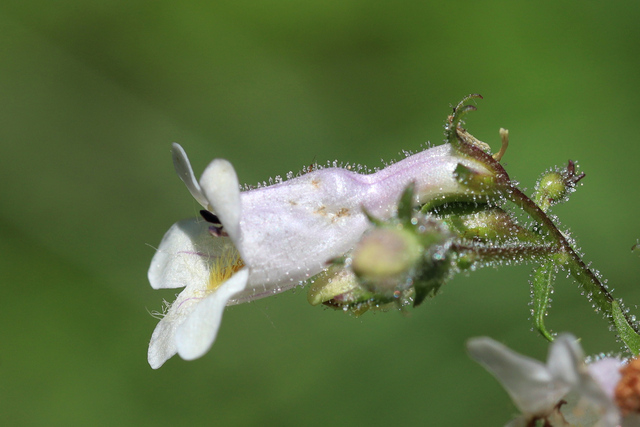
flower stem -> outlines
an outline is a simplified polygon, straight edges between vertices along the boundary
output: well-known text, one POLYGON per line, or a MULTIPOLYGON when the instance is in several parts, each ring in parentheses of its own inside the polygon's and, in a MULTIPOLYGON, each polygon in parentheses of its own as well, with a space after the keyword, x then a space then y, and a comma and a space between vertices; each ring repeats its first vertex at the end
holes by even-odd
MULTIPOLYGON (((612 311, 611 303, 615 300, 606 287, 595 274, 591 269, 589 269, 572 247, 565 237, 555 225, 551 219, 526 195, 516 187, 510 184, 503 194, 511 201, 519 206, 542 226, 558 244, 561 247, 557 257, 559 263, 566 266, 574 278, 592 299, 597 308, 603 312, 606 317, 610 318, 612 311)), ((627 319, 630 325, 637 331, 637 326, 632 324, 631 320, 627 319)))
MULTIPOLYGON (((556 259, 559 264, 565 266, 593 304, 597 311, 601 311, 606 318, 619 330, 613 317, 613 304, 615 300, 607 288, 597 275, 589 268, 575 251, 566 238, 549 217, 536 203, 514 185, 511 180, 501 180, 499 186, 503 196, 521 208, 542 226, 543 228, 557 244, 560 250, 556 254, 556 259)), ((626 312, 621 312, 625 323, 635 332, 637 340, 640 331, 636 322, 632 320, 626 312)), ((497 171, 504 168, 490 156, 485 155, 486 161, 493 163, 493 168, 497 171)), ((628 341, 621 336, 627 346, 631 351, 632 347, 628 341)))
MULTIPOLYGON (((445 135, 447 141, 461 154, 480 162, 493 173, 493 185, 489 184, 498 195, 515 204, 539 224, 548 237, 552 246, 546 249, 554 264, 566 267, 592 303, 595 309, 602 312, 611 323, 629 350, 635 354, 640 353, 640 330, 638 325, 621 305, 622 301, 616 301, 599 277, 583 261, 573 248, 567 239, 541 207, 516 187, 499 161, 502 153, 494 158, 483 149, 486 144, 480 142, 466 132, 460 125, 462 117, 468 112, 475 110, 475 106, 465 104, 481 95, 469 95, 460 102, 448 118, 445 135)), ((568 171, 572 186, 585 175, 575 175, 575 165, 569 161, 568 171)), ((548 260, 540 271, 540 282, 542 282, 544 272, 551 267, 548 260)), ((536 320, 536 327, 539 323, 543 326, 537 329, 547 338, 552 338, 541 323, 536 320)), ((543 316, 546 306, 542 305, 537 315, 543 316)), ((488 252, 485 257, 491 257, 488 252)))

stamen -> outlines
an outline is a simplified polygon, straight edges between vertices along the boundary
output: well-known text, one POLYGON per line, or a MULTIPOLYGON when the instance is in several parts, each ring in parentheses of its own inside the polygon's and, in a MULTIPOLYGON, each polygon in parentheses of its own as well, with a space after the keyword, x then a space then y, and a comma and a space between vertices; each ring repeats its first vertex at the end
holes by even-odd
POLYGON ((501 159, 505 153, 509 143, 509 133, 508 129, 500 128, 499 133, 500 133, 501 141, 501 148, 498 153, 494 154, 493 158, 498 161, 501 161, 501 159))
POLYGON ((209 282, 207 288, 207 292, 213 292, 217 290, 217 288, 245 265, 239 253, 235 247, 229 246, 224 250, 220 256, 215 258, 211 266, 209 277, 209 282))

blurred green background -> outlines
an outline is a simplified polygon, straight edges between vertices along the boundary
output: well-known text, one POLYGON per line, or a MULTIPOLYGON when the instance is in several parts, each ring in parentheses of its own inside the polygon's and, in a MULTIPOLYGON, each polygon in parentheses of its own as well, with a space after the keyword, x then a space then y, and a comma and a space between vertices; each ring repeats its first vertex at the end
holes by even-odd
MULTIPOLYGON (((367 314, 359 318, 308 305, 304 289, 228 309, 214 347, 204 358, 189 363, 175 357, 155 372, 146 363, 147 342, 157 321, 149 314, 174 297, 175 290, 153 291, 145 275, 155 247, 172 222, 196 214, 198 207, 172 169, 170 143, 178 140, 190 154, 197 176, 214 156, 231 160, 242 182, 254 184, 313 163, 336 159, 375 167, 427 142, 441 143, 444 119, 461 97, 477 91, 486 97, 466 122, 472 134, 498 148, 498 127, 510 128, 511 145, 504 159, 508 172, 530 190, 542 171, 573 158, 588 175, 569 203, 554 210, 577 239, 583 251, 631 307, 640 302, 637 280, 640 258, 629 250, 639 236, 637 190, 640 148, 637 132, 640 58, 640 2, 532 2, 218 1, 214 2, 61 0, 56 2, 5 0, 0 4, 0 239, 2 288, 0 374, 0 425, 206 425, 271 426, 361 425, 502 426, 516 410, 495 380, 465 355, 465 340, 486 334, 536 358, 546 358, 547 344, 529 329, 529 265, 489 269, 453 279, 438 297, 405 315, 396 312, 367 314)), ((555 331, 571 331, 580 336, 588 354, 620 349, 604 321, 568 279, 559 279, 548 324, 555 331)))

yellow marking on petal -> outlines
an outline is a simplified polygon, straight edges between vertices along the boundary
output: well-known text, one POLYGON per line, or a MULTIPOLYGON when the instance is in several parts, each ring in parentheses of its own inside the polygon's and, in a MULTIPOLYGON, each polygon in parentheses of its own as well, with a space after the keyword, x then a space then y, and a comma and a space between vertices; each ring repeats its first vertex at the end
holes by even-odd
POLYGON ((336 214, 337 217, 341 217, 350 215, 349 213, 349 209, 347 208, 341 208, 336 214))
POLYGON ((326 206, 321 206, 321 207, 315 210, 314 213, 315 214, 323 216, 326 216, 326 206))
POLYGON ((209 282, 207 288, 207 292, 215 292, 217 288, 245 265, 237 249, 233 247, 225 248, 221 255, 215 258, 211 266, 209 278, 209 282))

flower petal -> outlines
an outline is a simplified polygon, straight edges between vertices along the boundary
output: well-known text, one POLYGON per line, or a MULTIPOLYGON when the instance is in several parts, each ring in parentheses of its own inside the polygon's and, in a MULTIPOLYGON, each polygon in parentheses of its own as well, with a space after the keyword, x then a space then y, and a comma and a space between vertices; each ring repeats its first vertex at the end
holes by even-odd
POLYGON ((241 193, 242 231, 240 252, 243 260, 251 267, 250 285, 254 289, 246 295, 256 299, 258 293, 265 296, 291 288, 326 269, 328 260, 342 255, 353 247, 370 224, 361 209, 363 199, 367 194, 368 184, 361 182, 362 176, 336 167, 314 171, 282 183, 241 193))
POLYGON ((614 399, 615 389, 622 377, 620 370, 624 365, 620 359, 612 357, 607 357, 589 364, 588 367, 589 373, 594 380, 598 383, 601 388, 612 401, 614 399))
POLYGON ((148 362, 152 369, 159 369, 166 361, 177 353, 174 336, 177 328, 181 322, 178 318, 172 321, 167 318, 160 321, 154 330, 150 342, 148 350, 148 362))
POLYGON ((210 209, 208 202, 202 191, 201 187, 196 179, 185 151, 178 143, 172 143, 172 155, 175 171, 187 187, 193 197, 206 209, 210 209))
POLYGON ((577 368, 584 363, 584 354, 576 338, 570 334, 563 334, 558 336, 550 346, 547 365, 550 373, 556 378, 560 379, 564 382, 571 385, 577 385, 580 381, 580 373, 577 368))
POLYGON ((209 224, 197 219, 187 219, 175 223, 164 236, 152 261, 148 273, 149 282, 154 289, 185 287, 191 283, 208 283, 209 273, 212 258, 224 252, 225 247, 234 245, 228 237, 214 237, 208 232, 209 224))
POLYGON ((414 195, 416 203, 423 204, 427 203, 435 197, 441 198, 453 195, 461 196, 465 194, 470 195, 477 192, 459 182, 454 172, 460 164, 481 175, 488 175, 492 174, 482 163, 472 158, 459 154, 456 149, 449 144, 445 144, 430 148, 388 166, 373 174, 366 176, 372 187, 365 203, 366 209, 376 217, 388 217, 388 209, 395 204, 399 195, 411 181, 415 184, 414 195), (378 203, 385 199, 385 203, 378 203))
POLYGON ((225 231, 236 244, 236 246, 242 256, 242 249, 239 244, 240 238, 240 215, 241 211, 240 194, 240 190, 237 175, 231 163, 223 159, 215 159, 206 168, 200 180, 201 187, 211 207, 221 221, 225 231))
POLYGON ((555 405, 568 391, 569 387, 555 380, 545 365, 538 361, 514 352, 505 346, 487 337, 482 337, 469 340, 467 346, 470 356, 482 365, 496 377, 507 391, 516 405, 523 413, 533 415, 545 415, 551 411, 555 405))
MULTIPOLYGON (((597 425, 601 427, 614 427, 619 425, 619 413, 613 402, 612 395, 608 393, 594 377, 590 368, 584 361, 584 354, 576 338, 569 334, 562 334, 552 343, 549 353, 548 364, 549 370, 554 377, 567 384, 572 388, 572 392, 564 398, 568 403, 562 407, 562 411, 568 421, 574 424, 585 425, 597 425)), ((605 370, 606 375, 613 374, 613 377, 619 377, 619 373, 615 374, 616 368, 609 365, 600 365, 610 370, 605 370)))
POLYGON ((213 293, 198 303, 193 311, 181 325, 176 329, 175 341, 178 353, 184 360, 192 360, 203 356, 213 344, 221 322, 222 314, 229 299, 246 288, 248 277, 248 267, 238 271, 213 293))
POLYGON ((154 330, 150 342, 148 352, 148 361, 152 368, 156 369, 163 365, 166 361, 177 353, 177 349, 175 341, 176 332, 178 328, 194 310, 196 306, 203 298, 204 292, 196 286, 189 286, 179 294, 174 302, 169 306, 164 315, 154 330))

